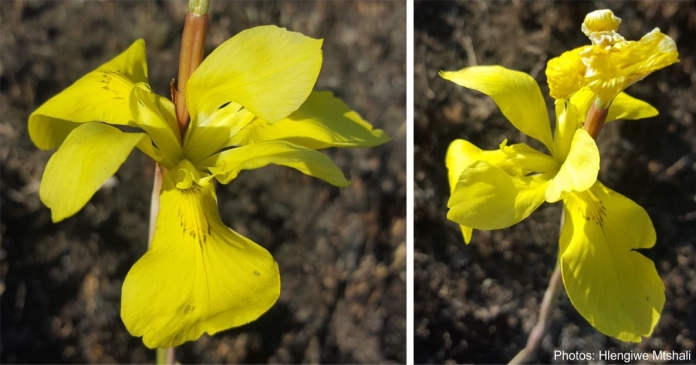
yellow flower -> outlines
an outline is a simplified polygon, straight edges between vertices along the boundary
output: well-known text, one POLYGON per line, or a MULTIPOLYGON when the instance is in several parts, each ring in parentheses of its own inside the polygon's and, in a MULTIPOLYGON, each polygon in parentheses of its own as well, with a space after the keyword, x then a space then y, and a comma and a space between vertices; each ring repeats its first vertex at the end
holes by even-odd
MULTIPOLYGON (((535 150, 523 143, 508 145, 506 139, 497 150, 483 151, 465 140, 455 140, 448 149, 446 160, 452 193, 448 203, 448 218, 461 226, 466 242, 470 242, 472 229, 498 229, 508 227, 526 218, 544 202, 563 201, 566 217, 561 234, 559 260, 565 287, 571 301, 580 314, 593 326, 603 333, 625 341, 640 341, 641 337, 650 335, 659 318, 665 299, 663 285, 653 263, 634 249, 652 247, 656 239, 654 228, 645 210, 634 202, 602 185, 597 179, 599 168, 599 154, 595 142, 579 124, 589 108, 592 91, 583 88, 572 100, 556 100, 557 127, 552 135, 546 108, 539 87, 529 75, 497 66, 469 67, 455 72, 440 72, 443 78, 491 96, 508 120, 520 131, 542 142, 550 150, 550 155, 535 150)), ((610 108, 607 122, 618 118, 639 119, 656 115, 657 111, 646 103, 620 93, 610 108)))
POLYGON ((274 164, 288 166, 337 186, 349 185, 343 174, 328 157, 315 150, 328 147, 359 147, 380 145, 389 139, 381 130, 376 130, 330 92, 312 92, 322 63, 322 41, 272 26, 263 26, 244 31, 220 45, 197 69, 187 83, 187 103, 192 121, 184 138, 180 135, 172 102, 151 92, 148 83, 144 41, 139 40, 123 53, 85 76, 38 108, 29 118, 29 133, 34 143, 41 149, 59 148, 48 162, 41 184, 40 197, 51 210, 53 222, 58 222, 78 212, 107 179, 116 171, 135 147, 167 168, 160 194, 160 207, 151 248, 129 271, 123 286, 121 316, 128 330, 135 336, 142 336, 147 347, 170 347, 255 320, 274 304, 280 294, 280 278, 277 263, 267 250, 225 226, 218 213, 213 178, 226 185, 242 171, 274 164))
POLYGON ((656 28, 637 41, 626 41, 617 31, 621 21, 609 10, 597 10, 587 15, 582 26, 582 32, 591 39, 592 45, 580 47, 566 52, 548 62, 546 72, 551 96, 556 99, 567 99, 586 85, 596 94, 602 105, 609 105, 620 92, 655 71, 679 61, 675 43, 670 37, 662 33, 656 28))

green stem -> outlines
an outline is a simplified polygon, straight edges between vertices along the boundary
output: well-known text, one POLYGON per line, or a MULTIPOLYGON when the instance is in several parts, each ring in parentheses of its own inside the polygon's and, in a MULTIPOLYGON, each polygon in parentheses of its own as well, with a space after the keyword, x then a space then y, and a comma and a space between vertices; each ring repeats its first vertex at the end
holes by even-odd
POLYGON ((209 1, 207 0, 189 0, 189 12, 194 14, 203 15, 207 14, 209 6, 209 1))
POLYGON ((166 365, 167 363, 167 349, 165 348, 157 348, 156 351, 156 364, 159 365, 166 365))

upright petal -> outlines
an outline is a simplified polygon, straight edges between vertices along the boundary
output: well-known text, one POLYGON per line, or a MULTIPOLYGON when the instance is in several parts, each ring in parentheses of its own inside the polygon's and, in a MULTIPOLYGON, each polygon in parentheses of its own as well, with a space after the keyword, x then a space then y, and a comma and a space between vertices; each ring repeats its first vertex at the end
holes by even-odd
POLYGON ((162 164, 169 169, 173 168, 183 157, 181 141, 181 137, 175 115, 173 103, 169 100, 156 94, 151 92, 148 85, 141 83, 132 88, 132 91, 129 97, 129 106, 133 117, 139 127, 146 131, 154 143, 163 154, 162 164))
POLYGON ((238 103, 232 102, 215 110, 205 124, 199 124, 194 127, 190 128, 186 134, 184 145, 184 152, 187 159, 195 164, 230 146, 230 140, 236 136, 239 132, 253 121, 259 119, 248 110, 238 103))
POLYGON ((128 104, 130 91, 135 83, 148 82, 144 40, 136 41, 125 51, 113 59, 81 78, 69 87, 43 104, 30 115, 28 128, 30 136, 35 145, 42 149, 50 149, 57 148, 63 142, 70 132, 82 123, 98 121, 119 125, 137 126, 133 123, 128 104))
POLYGON ((503 170, 484 161, 479 161, 468 167, 461 173, 459 180, 448 202, 449 212, 447 218, 459 224, 476 229, 490 230, 509 227, 519 222, 528 216, 544 202, 544 192, 548 183, 545 179, 547 175, 536 175, 532 177, 512 177, 503 170))
POLYGON ((100 123, 86 123, 80 125, 70 133, 63 143, 50 159, 47 165, 42 179, 39 193, 42 201, 51 210, 53 222, 58 222, 78 212, 110 176, 114 175, 117 170, 126 159, 134 147, 138 145, 145 151, 155 154, 151 140, 143 133, 124 133, 114 127, 100 123))
POLYGON ((543 97, 535 80, 527 74, 521 72, 510 70, 500 66, 477 66, 463 69, 459 71, 451 72, 440 71, 440 76, 465 87, 479 91, 493 98, 495 102, 509 121, 518 129, 524 133, 542 142, 552 152, 553 144, 549 120, 543 97))
POLYGON ((164 176, 160 207, 152 244, 147 253, 134 264, 123 283, 121 316, 129 332, 135 336, 143 336, 144 345, 151 347, 173 347, 188 341, 197 339, 204 333, 213 334, 226 329, 243 325, 255 320, 273 306, 280 293, 280 278, 277 264, 267 250, 226 227, 220 219, 213 184, 199 185, 181 180, 188 179, 189 175, 199 175, 188 161, 184 161, 164 176), (188 185, 186 189, 178 189, 176 185, 188 185))
POLYGON ((226 184, 235 178, 242 170, 257 169, 272 164, 282 165, 296 169, 303 173, 323 180, 338 187, 345 187, 350 185, 339 168, 325 155, 317 151, 285 141, 266 141, 224 151, 202 162, 200 166, 208 166, 210 171, 221 183, 226 184))
POLYGON ((187 104, 192 120, 193 129, 198 124, 206 124, 205 120, 211 116, 217 108, 229 102, 237 102, 257 116, 272 122, 278 121, 298 109, 309 95, 317 79, 322 61, 321 40, 314 39, 274 26, 260 26, 243 31, 223 43, 208 56, 190 78, 187 85, 187 104))
POLYGON ((656 239, 655 231, 649 217, 644 209, 629 199, 609 189, 598 182, 585 193, 569 195, 564 204, 566 219, 560 236, 560 262, 564 284, 570 300, 581 315, 594 327, 604 334, 626 341, 639 342, 642 336, 649 336, 659 319, 665 300, 664 287, 653 262, 635 250, 652 247, 656 239))
POLYGON ((230 144, 240 146, 262 141, 275 140, 283 140, 301 145, 311 149, 320 149, 330 147, 370 147, 379 145, 388 141, 389 137, 380 129, 375 129, 359 115, 339 99, 334 97, 331 92, 318 92, 314 91, 299 109, 280 121, 274 123, 258 118, 241 130, 231 139, 230 144))
POLYGON ((558 172, 548 185, 545 195, 548 202, 556 202, 570 193, 584 191, 592 187, 597 179, 600 166, 600 158, 598 148, 593 138, 583 129, 577 129, 571 143, 570 152, 558 172))
MULTIPOLYGON (((573 103, 565 99, 555 100, 556 123, 556 127, 554 131, 554 142, 555 146, 554 157, 559 161, 565 161, 570 150, 573 139, 577 129, 581 127, 584 120, 580 121, 578 109, 573 103)), ((587 110, 585 110, 585 115, 587 114, 587 110)))

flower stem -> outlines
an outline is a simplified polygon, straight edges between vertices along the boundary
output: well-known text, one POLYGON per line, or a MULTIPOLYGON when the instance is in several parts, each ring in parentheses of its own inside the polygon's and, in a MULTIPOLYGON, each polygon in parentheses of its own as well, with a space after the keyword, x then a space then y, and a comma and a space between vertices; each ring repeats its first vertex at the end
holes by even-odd
MULTIPOLYGON (((552 311, 555 307, 557 297, 563 288, 562 274, 558 260, 551 276, 548 286, 544 294, 540 308, 538 321, 530 333, 526 345, 508 364, 521 364, 530 362, 534 356, 551 323, 550 317, 552 311)), ((565 218, 564 210, 561 213, 560 225, 561 231, 564 224, 565 218)))
POLYGON ((548 330, 551 321, 550 320, 551 313, 555 306, 556 299, 563 287, 560 266, 557 264, 544 295, 540 308, 539 316, 539 320, 530 333, 526 345, 508 364, 520 364, 529 362, 534 356, 543 338, 548 330))
POLYGON ((189 3, 189 11, 186 15, 182 39, 179 63, 179 71, 174 103, 176 108, 176 115, 182 137, 184 136, 189 122, 189 115, 186 103, 186 83, 195 70, 202 63, 205 44, 205 39, 207 30, 208 16, 207 17, 208 4, 208 0, 191 0, 189 3))
POLYGON ((600 101, 600 99, 596 99, 589 109, 584 126, 584 129, 596 140, 601 130, 605 123, 606 118, 608 114, 608 105, 600 101))

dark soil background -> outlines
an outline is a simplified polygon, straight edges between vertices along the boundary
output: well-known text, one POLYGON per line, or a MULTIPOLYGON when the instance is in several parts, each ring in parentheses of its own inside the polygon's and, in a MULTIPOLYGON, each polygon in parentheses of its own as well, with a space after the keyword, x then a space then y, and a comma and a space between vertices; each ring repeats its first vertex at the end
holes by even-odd
MULTIPOLYGON (((406 8, 404 2, 211 2, 206 54, 237 32, 256 25, 274 24, 324 40, 324 64, 315 89, 332 91, 376 127, 384 129, 394 140, 378 148, 326 151, 353 183, 349 188, 339 189, 290 169, 275 166, 243 173, 238 179, 217 189, 222 218, 229 226, 267 248, 279 263, 283 289, 277 304, 255 323, 182 345, 175 354, 181 363, 371 363, 406 362, 405 188, 406 8)), ((149 205, 154 164, 140 152, 134 152, 116 175, 115 186, 101 189, 79 214, 55 225, 38 197, 39 182, 51 152, 37 150, 26 133, 28 115, 43 102, 128 47, 138 37, 146 41, 151 86, 158 94, 169 95, 169 80, 176 76, 181 33, 187 2, 3 1, 0 5, 0 128, 1 226, 2 363, 153 363, 155 354, 127 332, 119 316, 122 283, 130 267, 146 250, 149 205)))
POLYGON ((657 26, 677 42, 681 62, 656 73, 626 90, 631 94, 649 102, 660 110, 660 116, 642 121, 617 121, 606 126, 598 141, 602 158, 600 181, 646 208, 653 221, 658 236, 656 246, 645 254, 654 261, 666 287, 666 302, 662 316, 652 336, 637 344, 619 342, 596 331, 576 312, 563 291, 558 307, 552 313, 553 323, 534 361, 544 363, 563 361, 553 359, 553 350, 592 352, 603 350, 618 351, 689 350, 696 362, 696 149, 696 48, 696 10, 693 2, 495 2, 473 1, 465 2, 415 2, 415 198, 415 362, 420 363, 507 363, 525 344, 529 332, 537 320, 539 305, 556 261, 561 204, 545 204, 528 219, 506 230, 475 231, 471 245, 465 246, 457 226, 446 219, 449 191, 444 159, 450 141, 464 137, 481 148, 494 149, 506 137, 515 142, 528 142, 503 116, 490 98, 437 77, 439 70, 457 70, 477 63, 481 65, 497 64, 529 73, 539 82, 550 106, 544 71, 548 59, 589 42, 579 29, 587 12, 608 7, 623 20, 620 31, 628 40, 636 40, 657 26))

